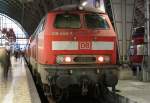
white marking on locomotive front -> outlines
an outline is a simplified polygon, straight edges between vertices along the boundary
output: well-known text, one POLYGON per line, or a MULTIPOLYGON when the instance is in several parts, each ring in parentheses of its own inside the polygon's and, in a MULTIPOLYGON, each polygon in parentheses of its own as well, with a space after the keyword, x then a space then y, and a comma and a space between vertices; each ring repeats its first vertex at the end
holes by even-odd
POLYGON ((80 50, 84 49, 99 50, 113 50, 114 46, 114 42, 110 42, 106 41, 108 42, 104 41, 93 41, 91 45, 90 42, 84 42, 70 41, 52 41, 52 50, 80 50))
POLYGON ((78 50, 78 42, 74 41, 52 41, 52 50, 78 50))
POLYGON ((114 42, 108 42, 102 41, 104 42, 100 41, 96 41, 92 42, 92 50, 113 50, 114 46, 114 42))

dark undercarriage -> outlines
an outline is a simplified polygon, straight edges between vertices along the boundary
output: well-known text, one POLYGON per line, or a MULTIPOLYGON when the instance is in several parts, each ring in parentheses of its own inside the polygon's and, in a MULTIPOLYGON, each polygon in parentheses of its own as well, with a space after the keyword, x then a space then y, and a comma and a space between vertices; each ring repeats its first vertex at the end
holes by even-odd
POLYGON ((49 71, 49 75, 47 76, 48 82, 48 84, 44 84, 43 88, 45 92, 46 95, 47 93, 47 96, 52 96, 54 99, 59 101, 62 97, 65 98, 67 98, 71 96, 78 96, 76 95, 89 96, 95 98, 99 97, 101 94, 100 92, 101 88, 112 87, 112 90, 116 91, 115 90, 115 86, 117 85, 118 81, 118 70, 116 65, 112 66, 113 65, 101 66, 94 66, 90 65, 86 67, 81 65, 79 67, 72 65, 71 66, 73 67, 62 65, 63 66, 52 66, 52 68, 56 67, 54 68, 56 69, 45 68, 48 73, 49 71))

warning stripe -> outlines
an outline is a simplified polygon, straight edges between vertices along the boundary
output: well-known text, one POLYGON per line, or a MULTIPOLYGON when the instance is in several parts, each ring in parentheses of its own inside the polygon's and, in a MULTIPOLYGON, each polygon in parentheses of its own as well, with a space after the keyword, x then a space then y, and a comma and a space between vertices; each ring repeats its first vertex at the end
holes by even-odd
MULTIPOLYGON (((52 50, 79 50, 79 46, 77 45, 80 44, 76 41, 52 41, 52 50)), ((114 42, 110 42, 106 41, 108 42, 102 41, 94 41, 93 40, 91 49, 94 50, 113 50, 114 46, 114 42)))

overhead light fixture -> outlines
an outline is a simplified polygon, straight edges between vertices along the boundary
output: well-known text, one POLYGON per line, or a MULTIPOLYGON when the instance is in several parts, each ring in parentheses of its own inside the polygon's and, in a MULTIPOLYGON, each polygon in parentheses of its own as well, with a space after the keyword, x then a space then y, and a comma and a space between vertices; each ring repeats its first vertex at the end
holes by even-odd
POLYGON ((83 3, 80 5, 85 6, 87 5, 87 1, 83 1, 85 2, 81 2, 83 3))

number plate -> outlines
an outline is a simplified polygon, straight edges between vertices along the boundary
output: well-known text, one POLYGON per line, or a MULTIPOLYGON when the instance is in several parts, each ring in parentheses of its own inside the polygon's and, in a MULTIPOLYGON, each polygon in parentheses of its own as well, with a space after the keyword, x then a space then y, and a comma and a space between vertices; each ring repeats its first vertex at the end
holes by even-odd
POLYGON ((84 50, 88 49, 92 49, 91 48, 92 43, 89 41, 80 41, 79 44, 79 49, 84 49, 84 50))

